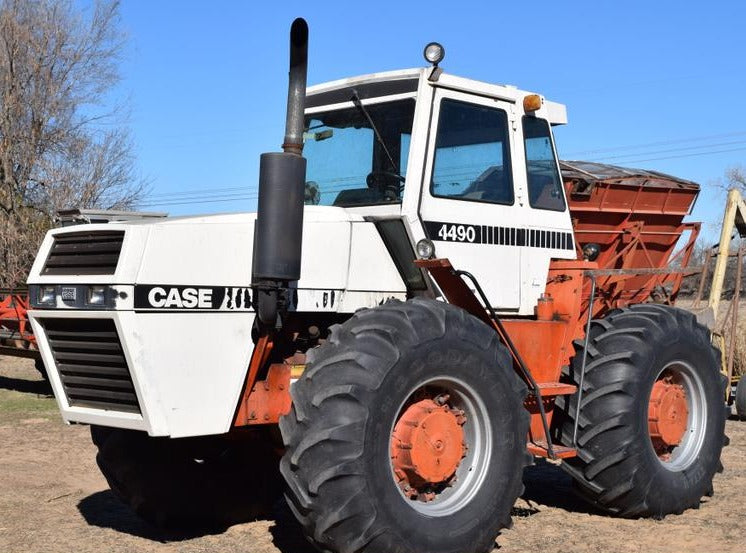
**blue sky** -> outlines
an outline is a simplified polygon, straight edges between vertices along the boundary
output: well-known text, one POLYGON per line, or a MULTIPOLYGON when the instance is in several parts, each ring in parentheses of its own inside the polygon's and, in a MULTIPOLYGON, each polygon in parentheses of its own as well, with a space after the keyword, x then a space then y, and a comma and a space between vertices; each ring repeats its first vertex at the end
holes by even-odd
POLYGON ((164 1, 124 0, 122 7, 122 26, 129 36, 116 97, 128 100, 139 172, 151 180, 153 188, 146 207, 176 214, 254 210, 259 153, 278 150, 282 140, 287 77, 287 33, 293 17, 304 16, 310 25, 309 84, 354 75, 423 65, 422 47, 434 39, 446 46, 445 70, 459 76, 515 85, 568 105, 569 124, 555 132, 560 156, 567 159, 590 159, 663 171, 701 183, 704 187, 694 217, 715 224, 720 218, 724 197, 712 185, 729 167, 746 162, 746 74, 744 70, 746 3, 730 1, 522 2, 314 2, 164 1))

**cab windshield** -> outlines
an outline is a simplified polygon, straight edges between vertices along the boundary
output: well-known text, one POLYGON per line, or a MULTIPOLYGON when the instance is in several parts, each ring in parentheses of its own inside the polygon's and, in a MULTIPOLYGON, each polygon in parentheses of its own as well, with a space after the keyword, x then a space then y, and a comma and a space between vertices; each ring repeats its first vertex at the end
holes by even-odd
POLYGON ((344 207, 400 203, 403 190, 403 177, 406 171, 415 104, 413 98, 328 111, 306 116, 303 154, 307 161, 305 200, 306 205, 322 205, 344 207))

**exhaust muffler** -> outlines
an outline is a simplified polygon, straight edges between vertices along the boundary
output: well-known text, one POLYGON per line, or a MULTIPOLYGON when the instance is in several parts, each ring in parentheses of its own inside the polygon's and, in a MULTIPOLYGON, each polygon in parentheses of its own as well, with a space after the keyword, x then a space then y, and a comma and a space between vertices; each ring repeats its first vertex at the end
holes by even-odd
POLYGON ((305 19, 297 18, 291 26, 290 39, 290 66, 285 138, 282 146, 283 152, 265 153, 260 156, 259 191, 257 217, 255 228, 252 273, 253 303, 261 324, 278 327, 282 324, 280 314, 287 308, 289 301, 289 290, 291 283, 299 280, 301 272, 301 261, 306 159, 302 157, 304 124, 304 112, 307 71, 308 27, 305 19))

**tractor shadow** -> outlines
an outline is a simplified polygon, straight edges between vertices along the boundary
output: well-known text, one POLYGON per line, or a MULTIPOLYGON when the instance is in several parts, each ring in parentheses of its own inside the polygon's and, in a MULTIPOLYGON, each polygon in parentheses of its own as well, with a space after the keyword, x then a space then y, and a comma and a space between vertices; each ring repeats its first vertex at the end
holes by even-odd
MULTIPOLYGON (((161 529, 146 522, 139 517, 110 490, 104 490, 92 494, 82 499, 76 507, 89 525, 107 529, 160 543, 181 542, 206 536, 223 534, 228 528, 199 528, 161 529)), ((273 543, 282 553, 318 553, 304 537, 301 528, 284 502, 280 499, 273 509, 273 515, 270 519, 273 523, 269 528, 273 543)))
POLYGON ((53 393, 49 382, 45 380, 29 380, 20 378, 16 378, 4 376, 0 376, 0 389, 25 393, 35 394, 41 396, 52 397, 53 393))
POLYGON ((157 542, 164 543, 184 541, 208 535, 224 533, 225 529, 186 528, 175 530, 158 528, 148 523, 139 517, 110 490, 104 490, 90 495, 82 499, 77 506, 78 510, 89 525, 108 529, 157 542))
MULTIPOLYGON (((165 530, 151 525, 140 518, 110 490, 95 492, 82 499, 76 507, 89 525, 105 528, 160 543, 179 542, 210 535, 222 534, 227 529, 185 528, 174 530, 165 530)), ((520 518, 530 517, 548 509, 561 509, 565 511, 603 516, 608 515, 586 503, 574 493, 571 478, 559 467, 538 459, 535 465, 526 468, 523 477, 525 491, 512 509, 512 516, 520 518)), ((274 546, 284 553, 317 553, 304 537, 301 528, 283 500, 278 500, 273 509, 269 530, 274 546)))
POLYGON ((313 547, 304 536, 301 527, 288 507, 284 500, 279 500, 275 506, 274 513, 274 523, 269 529, 272 539, 272 544, 283 553, 318 553, 318 550, 313 547))
POLYGON ((545 507, 565 510, 569 512, 609 516, 601 510, 595 508, 576 495, 572 483, 572 478, 559 467, 547 462, 542 459, 538 459, 535 465, 527 467, 524 471, 523 479, 525 490, 512 510, 512 515, 516 517, 529 517, 542 511, 545 507))

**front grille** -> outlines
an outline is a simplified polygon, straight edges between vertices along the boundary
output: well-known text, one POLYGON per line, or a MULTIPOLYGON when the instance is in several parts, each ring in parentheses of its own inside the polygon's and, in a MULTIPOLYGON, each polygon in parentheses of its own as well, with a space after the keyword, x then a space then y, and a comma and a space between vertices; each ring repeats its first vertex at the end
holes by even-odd
POLYGON ((136 413, 141 413, 131 377, 114 322, 110 319, 42 319, 40 322, 44 329, 69 405, 136 413))
POLYGON ((41 274, 46 275, 101 275, 114 274, 122 247, 124 231, 97 231, 93 232, 77 232, 54 235, 54 241, 41 274))

